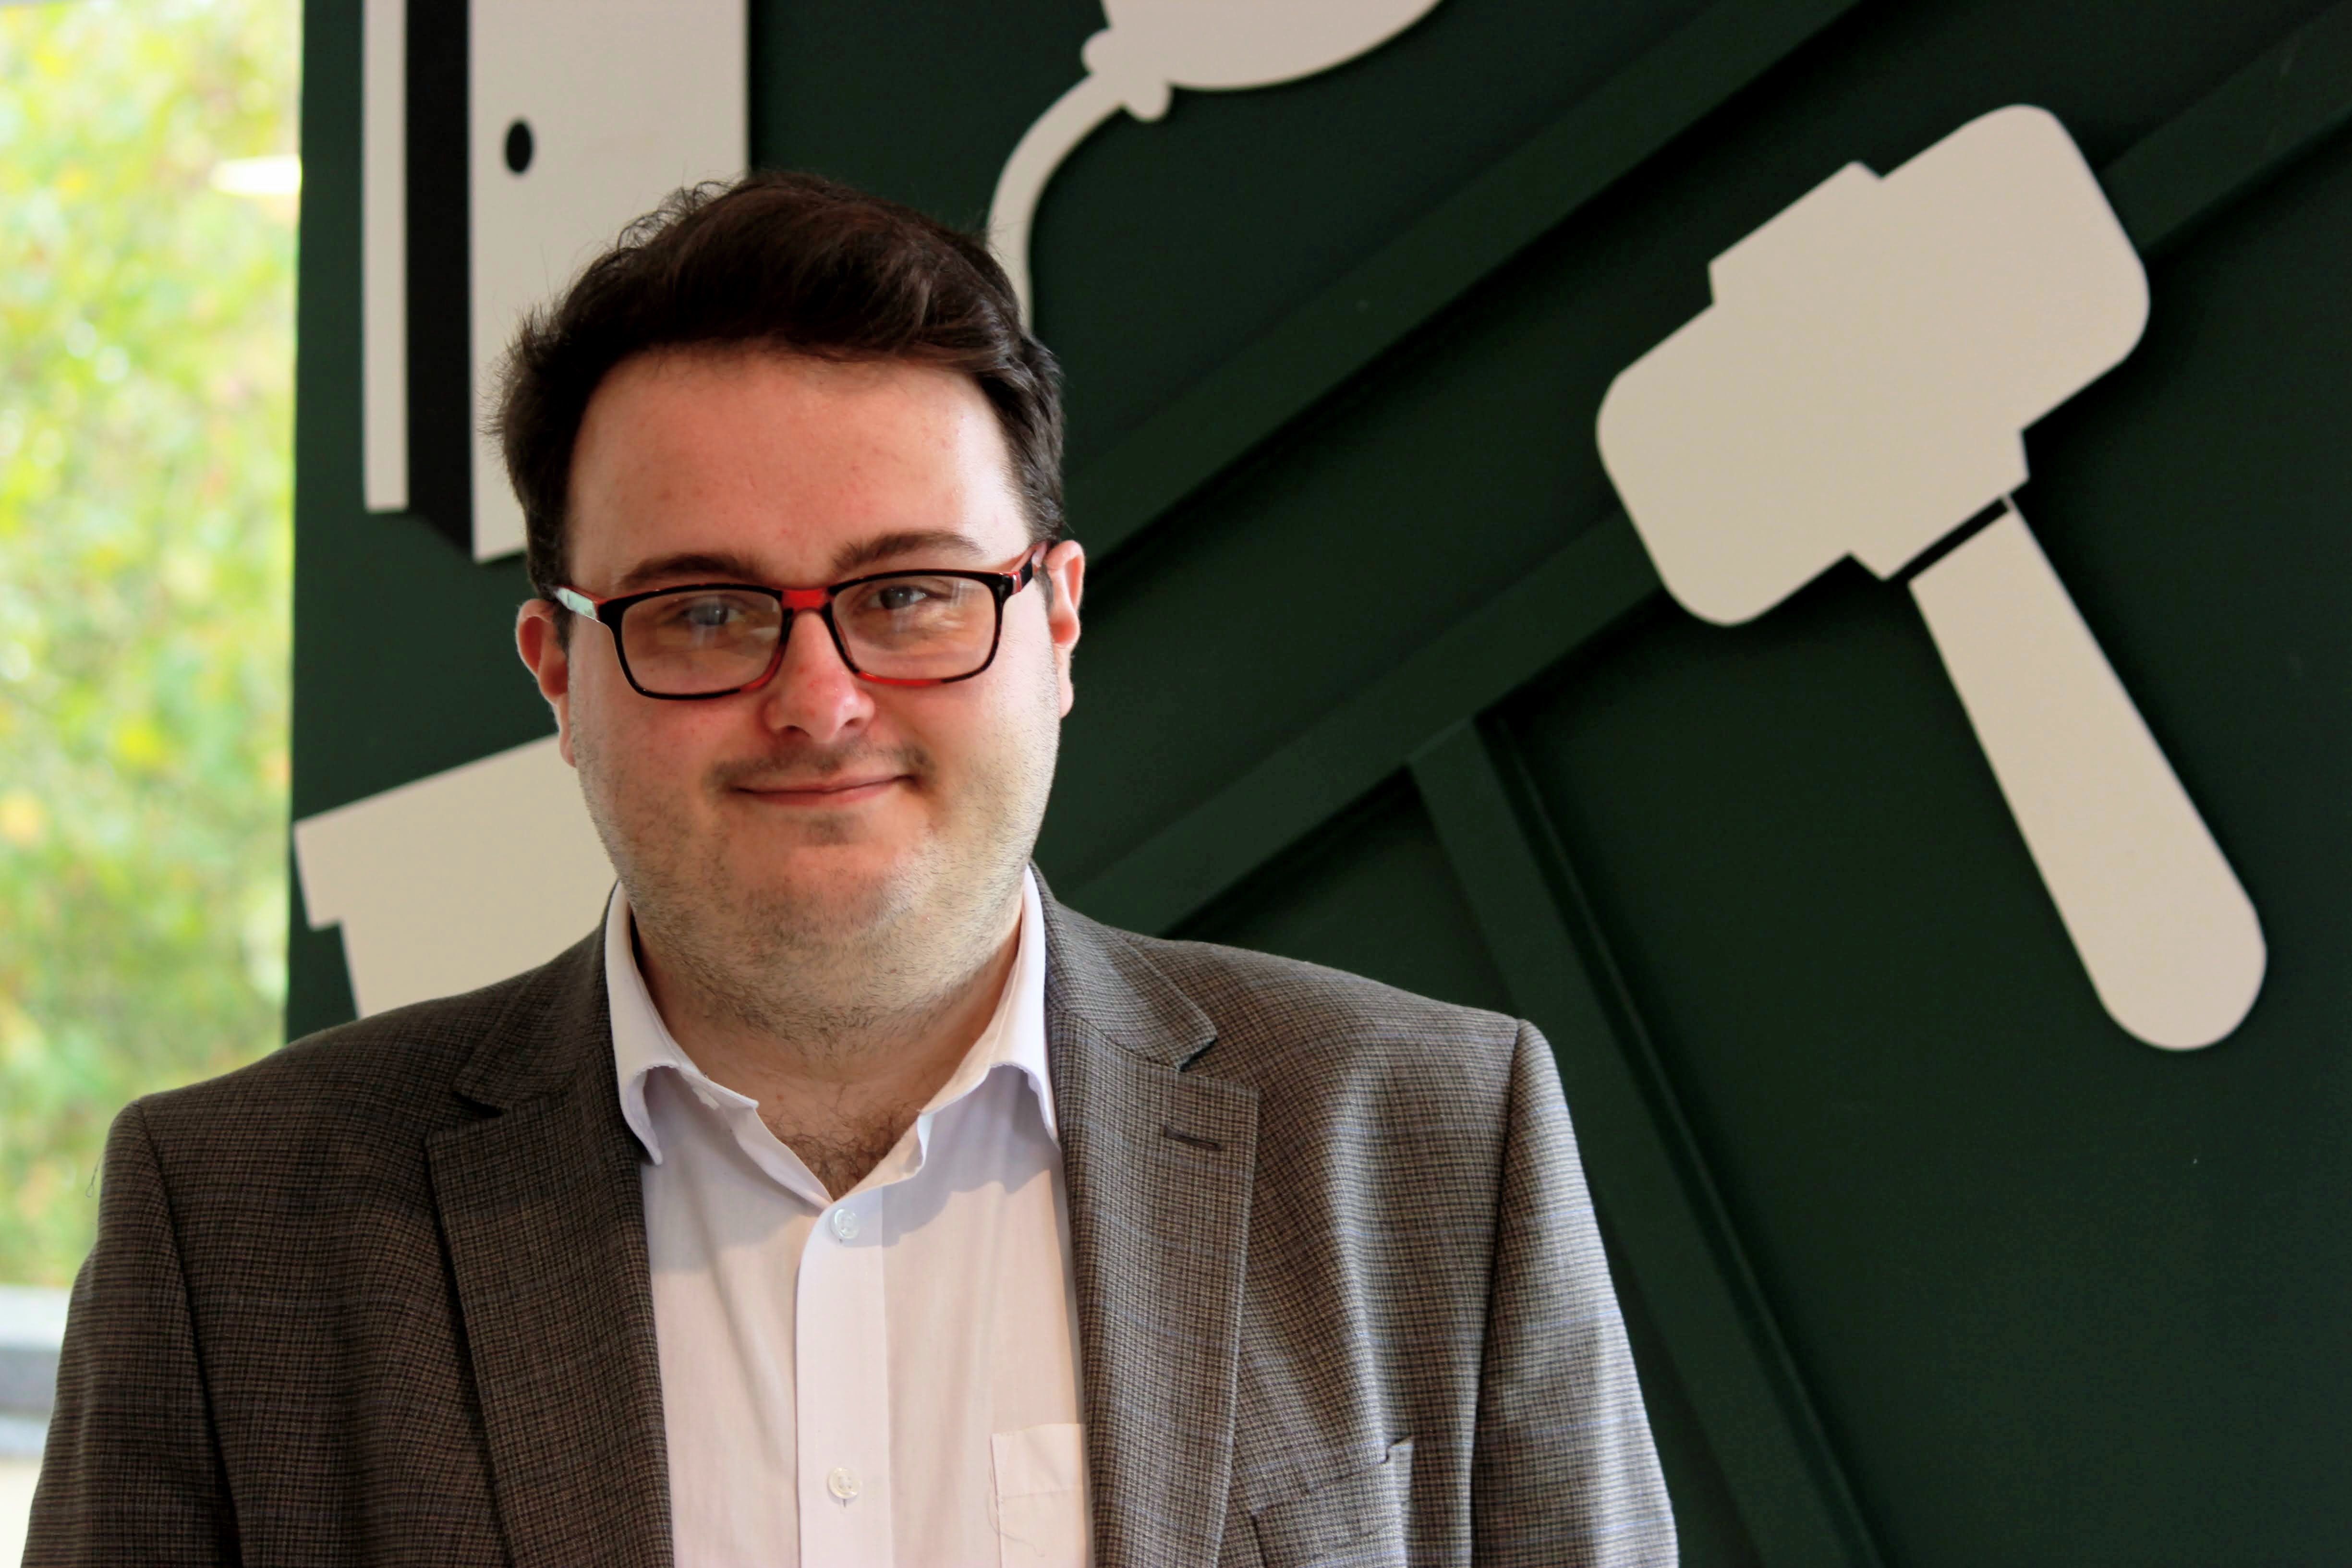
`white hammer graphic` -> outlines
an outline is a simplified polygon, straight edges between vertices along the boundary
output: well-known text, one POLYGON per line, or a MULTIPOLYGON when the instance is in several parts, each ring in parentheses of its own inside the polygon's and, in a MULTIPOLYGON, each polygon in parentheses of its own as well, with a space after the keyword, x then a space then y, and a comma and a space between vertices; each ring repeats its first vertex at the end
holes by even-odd
MULTIPOLYGON (((1603 462, 1668 591, 1696 616, 1727 626, 1758 616, 1845 555, 1893 577, 2028 477, 2021 432, 2129 354, 2147 321, 2147 285, 2137 258, 2074 143, 2047 111, 2012 106, 1973 121, 1885 177, 1849 164, 1711 263, 1712 306, 1618 375, 1601 405, 1597 435, 1603 462)), ((2105 1009, 2127 1031, 2156 1047, 2193 1049, 2229 1035, 2252 1007, 2266 963, 2261 927, 2250 900, 2025 524, 2011 506, 1909 584, 2008 804, 2105 1009)))

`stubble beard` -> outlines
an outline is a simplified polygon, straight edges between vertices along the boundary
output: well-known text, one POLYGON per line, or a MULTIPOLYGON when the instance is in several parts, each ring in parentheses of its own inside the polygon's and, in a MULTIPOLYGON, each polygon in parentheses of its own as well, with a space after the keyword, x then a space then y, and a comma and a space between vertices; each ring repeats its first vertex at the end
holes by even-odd
POLYGON ((804 749, 719 765, 698 786, 709 802, 723 801, 734 784, 790 762, 797 775, 881 771, 903 774, 938 804, 927 837, 864 886, 760 874, 760 857, 741 853, 710 815, 664 809, 664 792, 649 785, 660 760, 615 758, 591 727, 575 727, 572 746, 591 817, 617 870, 641 935, 656 942, 672 979, 692 989, 697 1007, 818 1060, 860 1056, 919 1030, 955 1003, 965 983, 995 956, 1045 808, 1058 732, 1058 712, 1049 705, 1039 733, 1014 735, 974 765, 951 795, 943 793, 935 761, 919 747, 804 749))

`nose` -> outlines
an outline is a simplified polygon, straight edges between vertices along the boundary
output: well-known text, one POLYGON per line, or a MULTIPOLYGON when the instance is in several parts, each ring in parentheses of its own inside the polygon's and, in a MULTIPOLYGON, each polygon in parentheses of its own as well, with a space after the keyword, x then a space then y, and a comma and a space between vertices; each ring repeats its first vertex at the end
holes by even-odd
POLYGON ((773 731, 798 729, 820 745, 831 742, 872 716, 872 693, 845 665, 820 614, 810 609, 792 612, 782 659, 772 679, 760 693, 761 717, 773 731))

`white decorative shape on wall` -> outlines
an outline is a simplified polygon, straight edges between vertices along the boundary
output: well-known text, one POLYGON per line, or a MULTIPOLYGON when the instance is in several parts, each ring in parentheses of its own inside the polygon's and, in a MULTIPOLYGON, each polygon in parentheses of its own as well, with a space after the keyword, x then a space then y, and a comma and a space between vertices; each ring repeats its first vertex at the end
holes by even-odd
POLYGON ((364 505, 369 511, 397 512, 407 510, 409 494, 406 266, 406 0, 362 0, 362 398, 364 505))
POLYGON ((361 1016, 493 983, 547 961, 593 930, 614 877, 582 800, 575 776, 550 736, 298 822, 293 830, 298 870, 310 921, 314 930, 340 923, 354 1002, 361 1016))
MULTIPOLYGON (((362 0, 362 249, 361 253, 362 472, 363 508, 373 514, 407 511, 411 502, 409 246, 410 149, 409 7, 406 0, 362 0)), ((430 223, 430 215, 419 214, 419 224, 430 223)))
POLYGON ((475 557, 484 561, 521 549, 524 520, 487 426, 497 368, 522 312, 547 300, 628 224, 682 184, 740 174, 747 159, 748 47, 744 0, 470 0, 468 76, 471 331, 477 416, 473 486, 475 557), (531 153, 521 173, 510 169, 507 144, 517 123, 528 126, 531 153))
POLYGON ((992 205, 989 232, 1028 318, 1034 321, 1028 257, 1032 221, 1044 189, 1066 157, 1121 107, 1147 123, 1165 115, 1173 88, 1230 91, 1277 84, 1320 73, 1381 45, 1434 8, 1439 0, 1103 0, 1108 27, 1089 37, 1081 53, 1088 75, 1056 101, 1024 134, 1002 171, 992 205))
POLYGON ((2265 949, 2256 914, 2233 873, 2022 520, 2011 511, 1912 580, 1912 589, 2038 868, 2105 1008, 2125 1029, 2152 1044, 2179 1049, 2205 1046, 2231 1033, 2252 1007, 2265 969, 2265 949))
POLYGON ((409 499, 406 363, 411 332, 467 331, 471 372, 471 541, 476 560, 490 560, 521 549, 522 518, 488 427, 498 368, 521 312, 550 299, 631 222, 684 184, 740 174, 747 161, 749 66, 745 0, 474 0, 456 9, 467 23, 467 202, 469 308, 466 321, 408 321, 405 226, 428 216, 407 213, 404 0, 364 0, 363 408, 365 494, 370 510, 400 510, 409 499))
MULTIPOLYGON (((2149 305, 2144 269, 2078 150, 2053 115, 2015 106, 1973 121, 1885 177, 1851 164, 1713 261, 1712 306, 1622 373, 1604 397, 1596 430, 1602 460, 1669 591, 1696 616, 1727 626, 1759 616, 1848 554, 1884 578, 1897 574, 2027 479, 2021 431, 2128 355, 2143 331, 2149 305)), ((2192 1049, 2230 1034, 2251 1008, 2267 961, 2257 916, 2240 883, 2013 506, 1913 579, 1912 588, 1999 783, 2103 1005, 2121 1026, 2153 1046, 2192 1049)))

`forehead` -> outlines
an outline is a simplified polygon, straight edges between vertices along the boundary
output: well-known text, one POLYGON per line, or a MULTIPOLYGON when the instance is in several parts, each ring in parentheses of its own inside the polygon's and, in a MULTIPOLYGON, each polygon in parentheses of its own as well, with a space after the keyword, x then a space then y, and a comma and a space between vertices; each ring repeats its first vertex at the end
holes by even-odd
POLYGON ((591 399, 573 453, 567 543, 570 575, 595 592, 638 563, 668 554, 725 554, 757 562, 779 582, 821 581, 835 563, 882 534, 953 532, 971 539, 974 556, 998 560, 1016 552, 1028 535, 1003 435, 987 399, 969 375, 906 361, 841 363, 762 350, 690 350, 638 355, 615 367, 591 399))

